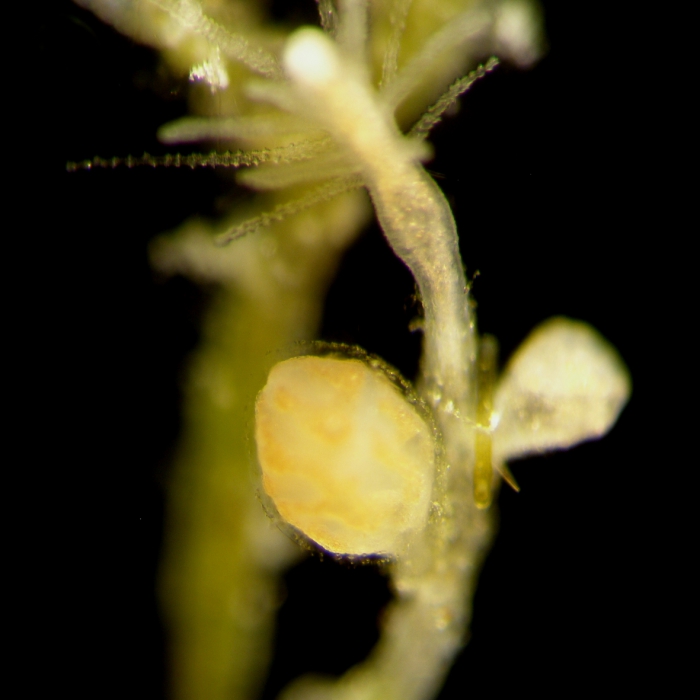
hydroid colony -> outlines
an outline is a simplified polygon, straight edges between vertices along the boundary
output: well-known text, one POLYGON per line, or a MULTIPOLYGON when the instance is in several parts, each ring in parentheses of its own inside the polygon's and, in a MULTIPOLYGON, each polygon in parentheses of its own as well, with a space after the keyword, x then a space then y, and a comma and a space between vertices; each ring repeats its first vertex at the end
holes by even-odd
MULTIPOLYGON (((560 317, 541 324, 513 357, 500 381, 496 376, 495 341, 478 335, 452 214, 443 194, 421 165, 431 154, 425 137, 459 95, 497 64, 496 58, 477 66, 476 60, 493 54, 525 66, 535 60, 540 43, 536 11, 525 0, 318 1, 321 27, 302 27, 289 34, 266 24, 257 3, 184 0, 80 0, 117 28, 161 50, 171 66, 210 88, 192 108, 201 115, 164 126, 159 135, 166 143, 215 140, 232 144, 229 152, 199 156, 128 159, 127 163, 241 167, 239 182, 264 193, 250 211, 236 211, 219 227, 192 222, 152 247, 155 267, 215 282, 220 288, 190 380, 185 434, 171 492, 171 524, 162 580, 162 599, 172 636, 173 695, 179 698, 253 698, 265 666, 271 631, 274 579, 296 551, 266 520, 251 483, 246 424, 255 405, 255 437, 262 498, 270 515, 288 535, 337 555, 386 558, 395 594, 377 645, 367 660, 337 680, 302 678, 283 693, 285 698, 429 699, 437 692, 468 625, 475 577, 492 533, 489 505, 500 474, 511 480, 505 462, 515 456, 563 447, 604 434, 614 422, 629 394, 629 378, 615 351, 587 325, 560 317), (313 345, 277 364, 271 352, 314 336, 324 292, 341 254, 371 214, 370 202, 390 246, 414 274, 423 306, 423 352, 419 378, 414 388, 378 359, 354 349, 313 345)), ((97 159, 74 168, 117 164, 97 159)))

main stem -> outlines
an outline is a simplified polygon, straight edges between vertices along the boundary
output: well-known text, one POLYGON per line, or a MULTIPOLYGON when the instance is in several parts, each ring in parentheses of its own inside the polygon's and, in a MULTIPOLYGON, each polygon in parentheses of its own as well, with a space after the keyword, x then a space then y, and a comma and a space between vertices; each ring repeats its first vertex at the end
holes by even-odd
POLYGON ((443 439, 444 454, 432 496, 433 508, 429 525, 397 559, 391 570, 397 598, 389 612, 381 640, 368 660, 325 688, 323 694, 307 693, 303 682, 284 698, 328 697, 337 700, 428 700, 437 691, 461 644, 469 615, 475 577, 492 530, 486 512, 476 508, 473 496, 476 340, 454 219, 444 195, 418 162, 419 151, 416 144, 402 136, 393 120, 377 100, 364 71, 352 58, 340 52, 330 39, 317 31, 304 29, 289 40, 285 55, 285 66, 296 85, 298 97, 312 107, 319 122, 357 160, 388 243, 412 271, 420 290, 424 308, 424 351, 419 389, 433 410, 443 439))
POLYGON ((476 338, 454 220, 445 196, 418 164, 405 161, 401 168, 391 167, 391 178, 383 176, 390 170, 380 167, 369 178, 371 195, 387 241, 411 270, 420 289, 424 308, 424 344, 419 389, 433 409, 444 441, 445 470, 438 480, 433 502, 438 504, 423 542, 394 565, 394 579, 398 596, 374 662, 385 666, 384 683, 376 697, 424 700, 437 692, 461 644, 468 621, 476 576, 490 536, 490 522, 486 513, 475 507, 472 492, 474 456, 475 381, 476 338), (402 671, 391 673, 391 667, 402 671))

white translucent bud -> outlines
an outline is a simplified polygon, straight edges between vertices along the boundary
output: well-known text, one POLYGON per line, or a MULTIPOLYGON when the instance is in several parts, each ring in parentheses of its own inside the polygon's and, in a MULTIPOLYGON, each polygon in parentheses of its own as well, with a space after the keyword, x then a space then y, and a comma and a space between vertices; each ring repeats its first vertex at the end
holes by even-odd
POLYGON ((544 43, 541 12, 537 6, 528 0, 507 0, 500 5, 494 28, 497 52, 500 56, 509 58, 523 68, 529 67, 541 57, 544 43))
POLYGON ((583 441, 599 438, 611 428, 629 397, 631 385, 627 369, 615 349, 588 324, 557 316, 545 322, 533 331, 513 355, 497 388, 494 403, 494 412, 497 425, 493 438, 494 458, 498 461, 526 454, 566 448, 583 441))
POLYGON ((355 555, 378 554, 393 555, 399 551, 406 533, 421 529, 426 525, 435 468, 435 444, 432 430, 416 409, 382 371, 372 368, 360 360, 306 356, 283 361, 272 368, 266 385, 257 398, 255 435, 264 488, 282 518, 326 550, 334 553, 355 555))
POLYGON ((292 34, 285 46, 283 58, 285 70, 291 79, 298 84, 310 87, 323 87, 336 79, 340 72, 338 52, 332 40, 319 29, 309 27, 305 27, 292 34))

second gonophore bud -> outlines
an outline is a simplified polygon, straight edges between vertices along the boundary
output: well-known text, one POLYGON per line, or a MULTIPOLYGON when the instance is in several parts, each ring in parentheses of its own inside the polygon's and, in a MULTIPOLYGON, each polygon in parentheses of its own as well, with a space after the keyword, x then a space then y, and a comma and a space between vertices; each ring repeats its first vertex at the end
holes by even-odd
POLYGON ((255 437, 264 490, 283 520, 327 551, 338 554, 391 556, 399 553, 410 533, 423 529, 427 522, 436 465, 436 437, 428 418, 382 368, 356 358, 304 356, 282 361, 272 368, 265 386, 258 396, 255 409, 255 437))

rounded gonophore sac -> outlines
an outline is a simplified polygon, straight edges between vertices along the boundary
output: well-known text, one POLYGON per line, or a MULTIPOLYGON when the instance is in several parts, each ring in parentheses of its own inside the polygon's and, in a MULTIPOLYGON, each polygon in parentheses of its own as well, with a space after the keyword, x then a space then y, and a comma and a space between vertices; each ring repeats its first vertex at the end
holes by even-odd
POLYGON ((580 442, 599 438, 611 428, 629 398, 631 387, 629 374, 617 351, 588 324, 562 317, 555 317, 539 325, 523 343, 510 360, 498 385, 493 406, 498 420, 493 439, 495 456, 498 462, 513 457, 556 449, 564 449, 580 442))
POLYGON ((266 385, 257 397, 255 434, 264 490, 272 500, 282 518, 329 552, 349 555, 396 554, 406 533, 423 528, 426 524, 435 469, 435 441, 432 428, 385 374, 360 360, 329 357, 303 356, 283 361, 272 368, 266 385))

